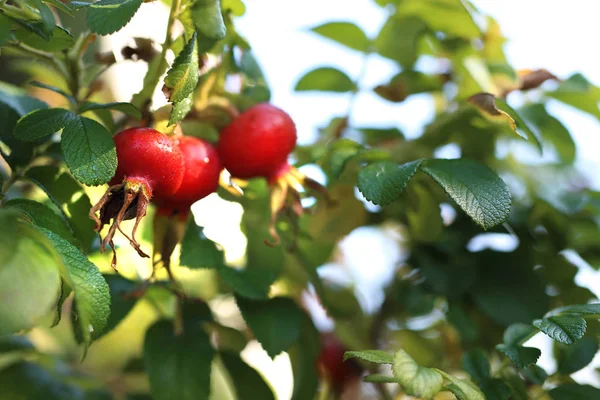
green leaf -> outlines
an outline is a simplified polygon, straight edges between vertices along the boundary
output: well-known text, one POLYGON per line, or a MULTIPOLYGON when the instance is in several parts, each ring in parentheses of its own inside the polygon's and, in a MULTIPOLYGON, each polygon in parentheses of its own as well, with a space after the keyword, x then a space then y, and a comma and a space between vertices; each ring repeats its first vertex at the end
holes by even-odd
POLYGON ((2 46, 10 37, 11 31, 13 27, 13 22, 7 17, 3 14, 0 13, 0 46, 2 46))
POLYGON ((197 33, 194 33, 189 41, 178 55, 175 60, 165 79, 165 85, 169 90, 169 100, 174 103, 182 101, 188 98, 195 88, 198 82, 199 73, 198 64, 198 58, 196 50, 197 33))
POLYGON ((553 146, 560 160, 571 165, 575 160, 576 154, 576 148, 575 143, 568 129, 557 119, 548 113, 544 104, 538 103, 528 105, 519 109, 521 115, 538 130, 540 136, 542 137, 553 146))
POLYGON ((555 309, 549 312, 545 317, 560 315, 566 315, 579 316, 593 318, 600 318, 600 303, 593 303, 589 304, 571 305, 555 309))
POLYGON ((565 344, 573 344, 584 336, 586 329, 586 321, 582 317, 565 315, 563 316, 559 316, 549 317, 539 320, 534 321, 533 325, 550 337, 559 342, 565 344))
POLYGON ((416 172, 423 161, 420 159, 400 165, 389 161, 380 162, 372 164, 361 170, 358 176, 358 188, 366 199, 378 205, 386 205, 391 203, 397 199, 412 177, 416 172))
POLYGON ((106 323, 106 327, 103 332, 100 333, 97 338, 107 334, 119 325, 127 316, 137 302, 137 298, 131 296, 132 292, 136 289, 137 285, 136 282, 127 279, 119 275, 103 275, 104 278, 108 285, 111 299, 111 310, 110 315, 106 323))
MULTIPOLYGON (((58 371, 50 370, 41 365, 36 364, 28 361, 21 361, 6 368, 0 371, 0 387, 2 387, 2 393, 3 399, 11 400, 30 399, 59 400, 66 400, 89 399, 81 386, 69 383, 68 378, 59 376, 58 371)), ((61 367, 66 370, 66 365, 62 364, 61 367)))
POLYGON ((361 144, 348 139, 341 139, 334 142, 330 147, 328 151, 327 165, 329 170, 334 178, 339 178, 345 167, 348 162, 362 151, 363 147, 361 144))
POLYGON ((237 355, 230 353, 220 353, 220 358, 230 376, 237 398, 241 399, 247 396, 251 393, 254 398, 264 400, 276 399, 271 389, 258 372, 247 364, 237 355))
POLYGON ((531 141, 537 146, 541 153, 543 149, 542 145, 542 141, 538 134, 532 130, 516 111, 509 106, 503 99, 497 98, 493 95, 489 93, 479 93, 468 98, 467 101, 478 109, 484 117, 493 122, 506 126, 526 140, 531 141))
POLYGON ((33 80, 35 81, 30 81, 29 84, 36 87, 46 89, 54 92, 61 95, 66 98, 73 104, 77 104, 77 100, 71 95, 60 89, 54 86, 37 81, 33 80))
POLYGON ((221 7, 224 13, 230 11, 233 15, 238 16, 242 16, 245 14, 246 8, 244 4, 241 0, 221 0, 221 7))
POLYGON ((115 145, 111 135, 102 125, 91 119, 84 117, 77 117, 70 120, 63 130, 61 145, 66 162, 73 175, 82 183, 91 186, 95 186, 103 184, 107 182, 114 176, 117 165, 117 158, 115 145))
POLYGON ((287 350, 291 346, 298 340, 302 326, 302 313, 294 301, 288 298, 280 297, 273 298, 266 301, 245 299, 241 297, 236 297, 236 301, 239 308, 245 321, 269 356, 273 358, 283 351, 287 350))
POLYGON ((511 205, 511 197, 507 186, 496 174, 487 167, 474 161, 463 159, 449 160, 436 159, 423 162, 420 168, 434 179, 459 206, 479 225, 486 230, 505 221, 509 214, 511 205))
POLYGON ((319 385, 319 382, 315 366, 320 353, 320 337, 309 316, 305 314, 302 314, 301 332, 298 342, 291 347, 288 351, 292 367, 294 387, 293 386, 292 400, 297 400, 314 399, 319 385))
POLYGON ((391 15, 388 19, 380 31, 378 37, 374 40, 374 45, 378 53, 382 56, 399 62, 402 67, 410 70, 418 58, 418 43, 420 39, 427 31, 427 26, 422 19, 413 17, 404 17, 400 18, 395 15, 391 15))
POLYGON ((205 236, 203 227, 197 226, 193 218, 190 218, 188 222, 184 236, 181 244, 180 265, 193 269, 200 268, 217 268, 224 265, 224 255, 223 250, 219 249, 216 244, 205 236))
POLYGON ((453 36, 463 37, 469 39, 478 38, 481 33, 467 9, 460 0, 433 0, 415 1, 401 1, 396 9, 399 16, 410 16, 417 17, 425 21, 432 30, 445 32, 453 36))
POLYGON ((106 109, 119 111, 127 115, 138 119, 142 118, 141 112, 137 107, 130 103, 122 102, 116 102, 101 104, 90 102, 84 102, 79 109, 80 113, 93 110, 102 110, 106 109))
POLYGON ((70 227, 64 219, 46 206, 38 202, 27 199, 12 199, 5 204, 6 207, 11 207, 22 211, 35 225, 49 230, 55 233, 72 244, 77 244, 70 227))
POLYGON ((538 332, 536 328, 529 324, 520 323, 516 323, 509 326, 504 332, 503 337, 504 344, 511 345, 520 345, 522 344, 531 338, 538 332))
POLYGON ((402 102, 410 95, 422 93, 439 91, 442 89, 443 81, 441 76, 437 75, 430 75, 416 71, 406 70, 393 77, 389 83, 377 86, 374 90, 378 95, 387 100, 393 102, 402 102))
POLYGON ((105 35, 113 33, 124 27, 131 19, 135 14, 144 0, 101 0, 89 5, 86 16, 87 24, 91 31, 100 35, 105 35))
POLYGON ((20 116, 24 116, 24 115, 36 110, 49 108, 45 102, 31 96, 15 94, 3 92, 0 88, 0 102, 5 104, 16 112, 20 116))
POLYGON ((476 382, 480 384, 486 381, 490 378, 490 366, 489 361, 486 354, 483 350, 479 349, 475 349, 463 354, 461 362, 462 368, 469 373, 469 374, 476 382))
POLYGON ((342 92, 348 92, 356 89, 355 83, 344 72, 332 67, 320 67, 307 73, 297 82, 294 91, 319 91, 342 92))
POLYGON ((349 22, 329 22, 315 27, 314 26, 311 30, 316 33, 352 49, 365 52, 369 49, 370 41, 362 29, 353 23, 349 22))
POLYGON ((594 400, 600 398, 600 389, 597 388, 590 385, 582 385, 574 383, 567 383, 554 388, 548 392, 552 400, 594 400))
POLYGON ((574 74, 566 80, 560 83, 559 87, 554 92, 546 92, 546 95, 566 104, 592 115, 599 119, 600 119, 600 110, 598 104, 600 100, 600 89, 589 82, 584 76, 579 73, 574 74))
POLYGON ((61 263, 60 258, 50 242, 30 224, 23 220, 22 214, 18 210, 0 209, 0 271, 0 336, 9 334, 34 327, 56 305, 60 292, 60 273, 61 263))
POLYGON ((64 12, 70 16, 74 16, 75 10, 68 4, 63 3, 59 0, 41 0, 45 3, 51 4, 52 5, 58 9, 64 12))
POLYGON ((66 268, 62 273, 65 280, 73 290, 75 303, 77 327, 80 331, 84 346, 84 357, 91 342, 100 336, 106 327, 110 312, 110 291, 108 285, 96 266, 91 262, 74 246, 51 231, 40 228, 51 241, 61 257, 66 268))
POLYGON ((509 400, 513 392, 511 388, 508 384, 503 381, 499 379, 491 379, 482 384, 481 388, 487 400, 509 400))
POLYGON ((545 291, 546 286, 539 276, 533 269, 528 250, 524 246, 520 246, 515 252, 509 253, 496 252, 488 250, 477 253, 477 263, 480 267, 477 271, 477 278, 471 290, 475 302, 479 308, 497 323, 507 326, 518 322, 527 323, 543 314, 548 309, 549 298, 545 291))
POLYGON ((224 38, 227 32, 221 11, 221 7, 220 0, 197 0, 192 7, 191 11, 192 19, 198 35, 198 52, 203 53, 211 49, 216 42, 224 38))
POLYGON ((500 344, 496 346, 497 350, 503 353, 511 359, 515 365, 519 368, 526 368, 528 365, 536 363, 542 352, 538 348, 530 347, 526 347, 518 345, 512 345, 500 344))
POLYGON ((186 116, 191 110, 193 106, 193 92, 187 98, 181 101, 174 103, 169 117, 168 126, 171 126, 176 124, 183 120, 186 116))
POLYGON ((362 351, 346 351, 344 355, 344 361, 354 358, 358 358, 364 361, 380 364, 394 364, 394 355, 382 350, 364 350, 362 351))
POLYGON ((264 299, 268 297, 269 290, 273 280, 269 277, 264 275, 264 271, 257 268, 247 267, 243 269, 234 268, 234 267, 223 266, 218 269, 219 276, 228 285, 229 285, 234 292, 242 296, 253 299, 264 299))
POLYGON ((79 241, 82 248, 86 253, 90 251, 92 242, 97 236, 93 229, 95 223, 88 217, 89 211, 92 206, 90 199, 84 191, 82 186, 67 172, 61 172, 58 167, 50 166, 35 166, 28 169, 25 174, 25 178, 37 185, 47 194, 49 198, 68 218, 69 223, 79 241))
POLYGON ((406 393, 410 395, 429 399, 436 395, 442 388, 443 382, 443 378, 437 370, 419 366, 404 350, 399 350, 395 353, 392 368, 394 375, 406 393))
POLYGON ((74 115, 71 111, 60 108, 45 109, 37 110, 29 113, 20 118, 15 128, 14 134, 16 138, 27 141, 35 141, 55 133, 64 128, 74 115))
POLYGON ((526 377, 526 379, 532 382, 537 385, 543 385, 544 381, 549 377, 545 370, 537 365, 533 364, 520 372, 526 377))
POLYGON ((365 382, 378 383, 398 383, 398 381, 395 377, 391 376, 387 376, 382 374, 372 374, 364 377, 363 379, 365 382))
MULTIPOLYGON (((48 52, 58 52, 72 48, 75 43, 75 39, 68 31, 61 27, 57 26, 52 29, 50 40, 46 40, 30 30, 26 29, 20 29, 14 32, 17 40, 27 45, 36 49, 48 52)), ((63 4, 63 3, 57 1, 58 3, 63 4)))
POLYGON ((157 400, 201 400, 209 398, 210 387, 211 365, 215 353, 210 343, 210 339, 200 326, 187 329, 180 335, 174 335, 174 325, 169 321, 159 321, 150 327, 146 333, 144 344, 144 363, 150 382, 152 397, 157 400))
POLYGON ((487 400, 483 394, 477 386, 471 382, 467 380, 461 379, 456 378, 438 369, 434 369, 441 375, 451 383, 445 386, 445 388, 451 391, 455 395, 458 400, 487 400))

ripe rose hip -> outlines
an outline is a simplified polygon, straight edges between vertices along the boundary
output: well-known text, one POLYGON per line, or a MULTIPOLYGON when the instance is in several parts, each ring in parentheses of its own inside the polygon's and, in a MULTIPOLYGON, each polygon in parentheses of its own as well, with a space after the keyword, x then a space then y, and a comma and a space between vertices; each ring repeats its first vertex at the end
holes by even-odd
POLYGON ((276 244, 280 241, 275 225, 278 215, 288 208, 297 219, 303 212, 298 188, 304 186, 322 193, 331 202, 324 188, 315 181, 305 176, 288 163, 288 156, 296 147, 297 134, 294 122, 286 112, 268 103, 261 103, 251 107, 237 117, 226 127, 221 132, 218 147, 218 152, 224 167, 228 170, 232 178, 247 179, 263 177, 268 181, 271 191, 271 218, 269 231, 275 243, 270 243, 265 240, 266 244, 276 244))
POLYGON ((171 195, 167 196, 157 195, 152 200, 158 207, 154 220, 154 254, 159 256, 165 267, 170 275, 170 258, 176 246, 182 240, 185 230, 185 224, 190 212, 190 207, 197 201, 216 191, 218 187, 220 174, 223 168, 216 150, 209 142, 190 136, 180 136, 177 142, 182 154, 184 167, 183 178, 180 187, 171 195))
POLYGON ((317 370, 322 379, 326 380, 331 386, 335 393, 340 394, 345 390, 347 386, 358 379, 362 373, 362 369, 358 363, 352 359, 344 361, 344 354, 347 350, 339 340, 331 333, 323 333, 321 336, 321 350, 317 362, 317 370))
POLYGON ((109 183, 111 185, 97 204, 90 211, 90 217, 96 222, 95 231, 100 232, 104 225, 113 221, 107 234, 101 242, 101 249, 105 250, 107 243, 113 250, 113 256, 112 267, 116 268, 116 253, 114 247, 113 238, 117 229, 126 236, 141 257, 150 257, 141 250, 139 243, 135 240, 135 234, 141 220, 146 214, 148 204, 153 196, 169 196, 176 192, 180 185, 184 175, 183 160, 181 152, 174 139, 151 128, 131 128, 118 133, 113 137, 117 153, 118 165, 115 175, 109 183), (135 223, 130 237, 123 232, 120 226, 121 221, 135 218, 135 223), (96 211, 100 211, 100 219, 96 215, 96 211))

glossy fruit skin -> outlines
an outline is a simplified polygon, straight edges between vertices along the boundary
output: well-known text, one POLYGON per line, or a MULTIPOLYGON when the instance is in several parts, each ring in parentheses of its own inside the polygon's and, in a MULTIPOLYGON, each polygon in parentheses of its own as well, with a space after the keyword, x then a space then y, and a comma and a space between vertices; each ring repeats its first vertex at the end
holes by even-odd
POLYGON ((234 178, 248 179, 258 177, 264 177, 270 180, 286 165, 288 156, 295 147, 297 139, 296 127, 290 116, 282 110, 268 103, 261 103, 251 107, 231 122, 221 133, 218 146, 218 151, 224 166, 234 178))
POLYGON ((347 385, 356 380, 360 377, 362 370, 355 360, 350 359, 344 362, 344 354, 347 350, 339 340, 332 333, 323 333, 321 336, 321 350, 317 362, 317 371, 321 374, 322 378, 327 380, 335 391, 339 393, 343 392, 347 385))
POLYGON ((149 192, 148 197, 155 195, 167 196, 176 192, 182 182, 184 174, 184 164, 181 150, 174 139, 151 128, 131 128, 120 132, 113 137, 116 146, 118 165, 115 175, 109 184, 114 185, 124 181, 142 183, 149 192))
POLYGON ((219 177, 223 167, 216 149, 211 143, 195 137, 187 136, 182 136, 178 138, 178 146, 182 154, 184 168, 183 179, 178 189, 172 194, 168 196, 156 195, 154 201, 158 205, 160 213, 179 212, 186 212, 190 208, 192 204, 201 199, 216 191, 219 184, 219 177))

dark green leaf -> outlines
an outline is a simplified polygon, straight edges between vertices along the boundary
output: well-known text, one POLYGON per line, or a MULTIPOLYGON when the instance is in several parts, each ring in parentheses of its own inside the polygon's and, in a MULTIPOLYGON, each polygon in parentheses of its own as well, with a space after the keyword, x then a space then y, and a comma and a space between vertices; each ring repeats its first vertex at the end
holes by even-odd
POLYGON ((221 353, 220 357, 231 378, 238 399, 242 399, 246 397, 251 393, 252 397, 263 400, 276 399, 271 389, 258 372, 247 364, 238 356, 231 353, 221 353))
POLYGON ((520 323, 516 323, 509 326, 505 331, 503 337, 504 344, 511 345, 515 344, 519 346, 531 338, 538 332, 536 328, 529 324, 520 323))
POLYGON ((346 139, 342 139, 335 142, 330 146, 328 160, 328 166, 331 173, 334 178, 339 178, 347 163, 354 157, 360 153, 363 148, 363 146, 353 141, 346 139))
POLYGON ((224 38, 227 32, 221 11, 221 5, 219 0, 197 0, 194 4, 191 11, 192 19, 198 35, 198 52, 202 53, 208 51, 218 41, 224 38))
POLYGON ((497 350, 503 353, 511 359, 515 365, 519 368, 524 368, 531 364, 536 363, 542 352, 537 348, 531 347, 526 347, 518 345, 512 345, 500 344, 496 346, 497 350))
POLYGON ((216 268, 224 266, 224 254, 222 250, 217 247, 216 243, 207 238, 203 232, 204 228, 197 226, 193 218, 190 217, 181 245, 180 265, 193 269, 198 268, 216 268))
POLYGON ((4 205, 7 207, 11 207, 21 210, 35 225, 49 230, 55 233, 72 244, 77 244, 70 227, 65 220, 62 215, 60 216, 46 206, 38 202, 27 199, 14 199, 9 201, 4 205))
POLYGON ((378 53, 382 56, 399 62, 401 66, 408 69, 412 68, 418 57, 418 40, 427 32, 427 26, 420 18, 410 17, 406 17, 390 16, 382 28, 374 42, 374 45, 378 53))
POLYGON ((478 261, 477 279, 471 291, 476 305, 497 323, 507 326, 518 322, 527 323, 542 315, 548 309, 549 299, 545 291, 545 285, 537 274, 533 271, 533 266, 528 259, 526 250, 522 246, 514 253, 504 253, 489 251, 478 252, 478 261))
POLYGON ((3 14, 0 13, 0 46, 1 46, 9 39, 13 25, 13 22, 7 17, 3 14))
POLYGON ((56 26, 52 31, 52 34, 50 40, 46 40, 27 29, 20 29, 15 32, 15 37, 21 42, 36 49, 49 52, 58 52, 72 48, 75 43, 75 39, 68 31, 61 27, 56 26))
POLYGON ((548 317, 543 319, 534 321, 533 325, 550 337, 559 342, 565 344, 573 344, 584 336, 586 329, 586 321, 582 317, 564 315, 560 316, 548 317))
POLYGON ((253 299, 264 299, 268 297, 269 289, 273 281, 270 277, 265 275, 261 269, 251 267, 247 267, 243 269, 233 268, 235 267, 221 266, 218 270, 219 275, 224 282, 231 287, 234 292, 242 296, 253 299))
POLYGON ((15 128, 14 135, 19 139, 27 141, 34 141, 56 133, 62 129, 74 118, 74 114, 67 110, 60 108, 52 108, 50 109, 43 109, 31 112, 20 118, 15 128))
POLYGON ((314 32, 329 39, 355 50, 366 52, 370 46, 370 42, 366 35, 361 28, 350 22, 329 22, 315 27, 311 29, 314 32))
POLYGON ((546 316, 567 315, 579 316, 592 318, 596 318, 600 317, 600 303, 594 303, 590 304, 585 304, 571 305, 555 309, 549 312, 546 316))
POLYGON ((104 109, 115 110, 119 111, 129 116, 139 119, 141 119, 141 111, 131 103, 121 102, 117 102, 101 104, 90 102, 84 102, 79 109, 80 114, 81 113, 92 110, 100 110, 104 109))
POLYGON ((403 350, 399 350, 394 354, 392 369, 394 376, 407 394, 419 397, 431 398, 437 394, 442 388, 443 382, 443 378, 437 370, 420 366, 403 350))
POLYGON ((510 193, 505 183, 492 171, 488 167, 470 160, 462 159, 451 160, 436 159, 424 161, 420 168, 434 179, 459 206, 479 225, 486 230, 505 221, 510 211, 511 201, 510 193))
POLYGON ((440 370, 434 369, 436 371, 446 379, 451 382, 444 387, 449 390, 456 396, 457 400, 486 400, 485 396, 477 386, 468 380, 456 378, 440 370))
POLYGON ((30 224, 23 220, 22 214, 18 210, 0 209, 0 276, 0 312, 0 336, 9 334, 33 327, 56 305, 60 291, 60 272, 61 264, 60 257, 47 239, 30 224))
POLYGON ((169 100, 174 103, 186 100, 195 88, 198 82, 199 73, 198 66, 198 58, 196 50, 197 33, 194 33, 189 41, 178 55, 175 60, 172 66, 165 77, 165 85, 168 89, 169 96, 169 100))
POLYGON ((4 353, 8 352, 26 350, 35 350, 35 346, 31 343, 27 337, 20 335, 12 335, 8 336, 4 336, 0 337, 0 353, 4 353))
POLYGON ((0 385, 3 399, 12 400, 31 400, 35 399, 54 400, 77 400, 86 399, 84 390, 81 386, 69 384, 57 377, 55 371, 51 371, 37 364, 30 362, 22 361, 0 371, 0 385))
POLYGON ((51 231, 41 228, 47 237, 51 240, 61 257, 66 268, 63 272, 63 277, 73 290, 76 304, 76 319, 78 327, 81 331, 85 352, 89 346, 105 329, 110 313, 110 291, 108 285, 96 266, 92 263, 74 246, 51 231))
POLYGON ((555 355, 557 352, 558 366, 558 371, 563 374, 568 375, 584 368, 591 362, 596 354, 599 350, 598 339, 593 337, 588 337, 586 336, 574 344, 566 346, 564 345, 560 345, 555 348, 555 355))
POLYGON ((380 364, 394 364, 394 355, 382 350, 364 350, 362 351, 349 351, 345 352, 344 357, 344 361, 350 359, 354 358, 358 358, 364 361, 380 364))
POLYGON ((66 163, 75 177, 82 183, 87 185, 94 186, 100 185, 106 183, 114 176, 117 165, 117 158, 115 145, 111 135, 102 125, 95 121, 85 117, 77 117, 70 120, 63 131, 61 144, 66 163))
POLYGON ((93 32, 101 35, 105 35, 113 33, 124 27, 131 20, 144 0, 101 0, 90 5, 87 10, 86 20, 89 27, 93 32))
POLYGON ((545 370, 537 365, 533 364, 527 368, 520 371, 527 379, 535 384, 540 386, 544 383, 548 376, 545 370))
POLYGON ((482 384, 481 388, 487 400, 507 400, 511 397, 512 391, 510 387, 503 381, 499 379, 491 379, 482 384))
POLYGON ((99 337, 105 335, 118 326, 121 321, 125 319, 137 302, 137 298, 133 297, 132 294, 136 287, 136 282, 127 279, 119 275, 103 275, 109 287, 111 299, 111 310, 110 315, 106 323, 106 328, 97 336, 99 337))
POLYGON ((236 300, 243 317, 247 324, 270 357, 273 358, 283 351, 287 350, 291 346, 298 340, 302 326, 302 313, 294 301, 288 298, 280 297, 276 297, 265 301, 245 299, 237 296, 236 300))
POLYGON ((294 385, 292 396, 292 400, 298 400, 313 399, 316 394, 319 382, 315 366, 320 352, 320 337, 311 320, 305 313, 302 317, 301 332, 298 342, 288 350, 292 368, 294 385))
POLYGON ((463 354, 461 362, 463 369, 468 372, 475 381, 480 385, 486 381, 490 378, 490 368, 489 361, 486 354, 483 350, 479 349, 475 349, 463 354))
POLYGON ((552 400, 595 400, 600 398, 600 389, 594 387, 590 385, 582 385, 574 383, 567 383, 554 388, 548 392, 552 400))
POLYGON ((174 125, 183 120, 186 116, 191 110, 193 106, 193 92, 187 98, 181 101, 174 103, 169 118, 168 126, 174 125))
POLYGON ((0 90, 0 102, 5 104, 16 112, 19 116, 23 116, 35 110, 44 109, 48 108, 48 105, 44 102, 36 98, 25 95, 22 95, 7 93, 0 90))
POLYGON ((157 400, 201 400, 209 398, 210 387, 211 365, 215 352, 211 345, 208 335, 198 326, 193 329, 186 329, 181 335, 174 335, 174 325, 168 321, 159 321, 150 327, 147 332, 144 343, 144 363, 150 382, 152 397, 157 400))
POLYGON ((400 165, 388 161, 372 164, 361 170, 358 177, 358 187, 360 191, 366 199, 378 205, 386 205, 391 203, 397 199, 412 177, 417 171, 423 160, 417 160, 400 165))
POLYGON ((459 332, 463 342, 467 343, 476 341, 479 336, 480 332, 479 326, 462 307, 457 304, 451 303, 446 316, 448 320, 459 332))
POLYGON ((307 73, 297 82, 294 90, 299 91, 319 91, 342 92, 348 92, 356 89, 355 83, 344 72, 332 67, 320 67, 307 73))

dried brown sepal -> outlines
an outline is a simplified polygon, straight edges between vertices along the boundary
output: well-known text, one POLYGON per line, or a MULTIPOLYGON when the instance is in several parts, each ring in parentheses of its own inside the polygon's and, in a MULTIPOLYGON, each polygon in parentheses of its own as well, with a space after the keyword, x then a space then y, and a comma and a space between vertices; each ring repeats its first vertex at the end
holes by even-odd
POLYGON ((558 78, 546 69, 538 69, 536 70, 523 70, 517 71, 520 81, 520 90, 527 90, 536 88, 540 86, 545 82, 549 80, 557 80, 558 78))
POLYGON ((135 235, 141 220, 145 215, 149 202, 148 191, 144 183, 126 181, 123 183, 109 187, 98 203, 91 208, 89 214, 90 218, 94 220, 96 224, 94 229, 99 235, 104 225, 110 225, 109 231, 103 239, 100 235, 101 243, 100 248, 103 253, 106 249, 106 245, 110 246, 113 252, 113 257, 111 265, 116 271, 117 259, 113 239, 117 230, 123 234, 129 241, 131 245, 141 257, 149 258, 135 238, 135 235), (122 221, 136 219, 130 236, 124 233, 120 225, 122 221), (100 218, 96 217, 96 212, 100 212, 100 218))

